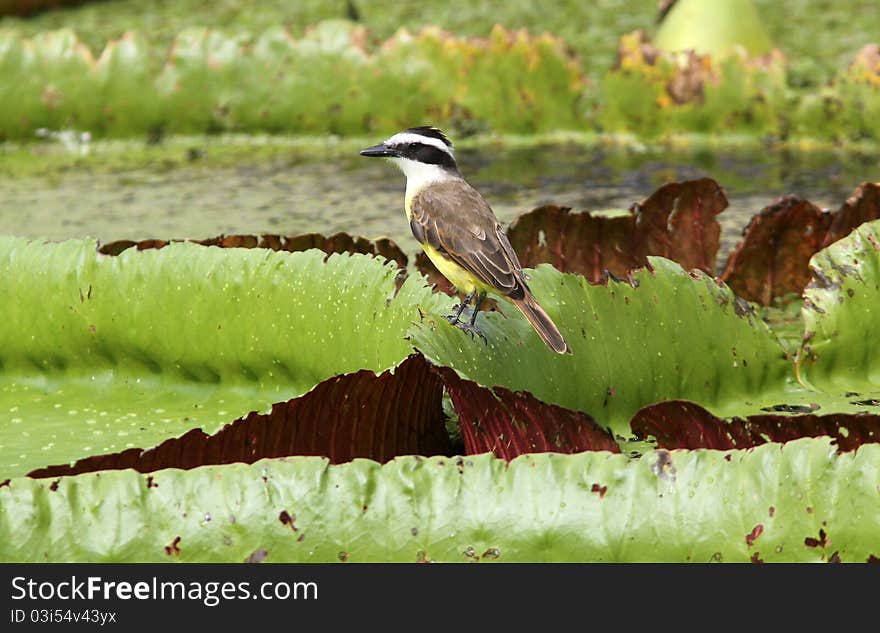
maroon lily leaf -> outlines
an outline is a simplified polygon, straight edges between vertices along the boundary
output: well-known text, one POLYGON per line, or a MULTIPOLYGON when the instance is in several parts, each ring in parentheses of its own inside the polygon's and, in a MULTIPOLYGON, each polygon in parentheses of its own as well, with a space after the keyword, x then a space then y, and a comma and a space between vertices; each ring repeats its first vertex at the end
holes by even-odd
POLYGON ((880 218, 880 183, 863 183, 845 203, 834 213, 823 211, 809 202, 796 196, 785 196, 753 217, 744 232, 743 238, 729 257, 721 277, 737 295, 745 299, 768 305, 776 298, 792 293, 801 294, 810 279, 809 260, 815 253, 848 234, 864 222, 880 218))
MULTIPOLYGON (((799 415, 764 414, 726 420, 717 417, 699 405, 688 401, 674 400, 646 406, 634 415, 630 424, 634 433, 641 438, 655 437, 658 447, 668 449, 698 449, 703 448, 724 450, 750 448, 769 442, 786 442, 804 437, 828 436, 833 438, 841 452, 856 450, 862 443, 880 443, 880 415, 864 413, 855 414, 799 415)), ((773 409, 784 410, 783 404, 773 409)))
POLYGON ((512 245, 524 267, 533 267, 540 263, 549 263, 560 271, 580 274, 595 282, 600 282, 606 270, 621 276, 628 270, 645 265, 646 260, 635 252, 633 235, 635 228, 635 222, 632 216, 607 217, 588 213, 572 213, 569 208, 555 205, 545 205, 517 218, 507 231, 512 245))
POLYGON ((526 453, 547 452, 569 453, 604 450, 619 453, 619 447, 611 435, 586 414, 543 402, 525 392, 514 392, 503 387, 485 388, 471 381, 463 379, 452 369, 438 366, 437 371, 441 376, 459 418, 466 454, 493 452, 497 457, 509 460, 526 453))
POLYGON ((705 178, 692 181, 665 184, 645 200, 632 206, 629 215, 608 217, 586 213, 571 213, 569 208, 550 205, 538 208, 518 218, 508 229, 508 235, 524 266, 533 267, 539 263, 550 263, 561 271, 580 274, 595 282, 600 282, 606 271, 623 278, 630 270, 647 265, 647 255, 658 255, 673 259, 687 269, 697 268, 714 275, 715 262, 720 236, 720 226, 716 216, 726 208, 727 200, 723 190, 714 180, 705 178))
POLYGON ((202 240, 159 240, 153 239, 136 242, 128 240, 116 241, 101 245, 98 250, 105 255, 117 255, 132 247, 143 250, 163 247, 174 241, 188 241, 207 246, 216 246, 224 248, 262 248, 278 251, 296 252, 316 248, 329 253, 357 253, 379 255, 390 261, 396 262, 399 268, 405 269, 408 261, 406 254, 391 239, 381 238, 373 241, 360 237, 354 237, 346 233, 338 233, 329 237, 314 233, 295 236, 263 235, 223 235, 202 240))
POLYGON ((743 239, 728 259, 722 278, 738 296, 767 305, 771 304, 773 298, 802 290, 810 278, 808 263, 813 254, 822 248, 831 219, 830 215, 809 202, 796 196, 785 196, 753 217, 745 230, 743 239))
POLYGON ((209 436, 200 429, 194 429, 180 437, 168 440, 149 450, 134 448, 116 453, 88 457, 70 465, 49 466, 29 473, 30 477, 40 478, 79 474, 99 470, 132 468, 140 472, 150 472, 167 468, 191 469, 199 466, 237 462, 252 463, 263 458, 299 455, 327 456, 333 464, 361 457, 384 462, 401 455, 450 455, 451 449, 442 411, 442 382, 420 355, 412 355, 396 368, 377 375, 368 370, 337 376, 324 381, 301 397, 273 405, 271 412, 264 414, 253 412, 209 436))
POLYGON ((833 215, 826 236, 821 248, 824 248, 834 242, 846 236, 863 223, 880 219, 880 183, 862 183, 855 191, 833 215))
POLYGON ((678 262, 684 269, 699 269, 710 274, 715 274, 716 258, 720 237, 720 225, 716 217, 729 205, 724 191, 713 179, 703 178, 697 180, 664 185, 642 203, 635 204, 632 209, 635 218, 638 249, 642 256, 659 255, 678 262))

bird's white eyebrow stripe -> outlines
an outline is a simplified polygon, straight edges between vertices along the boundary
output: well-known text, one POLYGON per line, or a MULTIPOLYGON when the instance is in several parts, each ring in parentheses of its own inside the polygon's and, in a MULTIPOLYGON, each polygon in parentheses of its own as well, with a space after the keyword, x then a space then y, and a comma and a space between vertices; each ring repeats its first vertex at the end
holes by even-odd
POLYGON ((394 145, 410 143, 420 143, 433 146, 451 155, 453 154, 452 150, 440 139, 425 136, 418 134, 407 132, 401 132, 391 137, 385 141, 385 145, 394 145))

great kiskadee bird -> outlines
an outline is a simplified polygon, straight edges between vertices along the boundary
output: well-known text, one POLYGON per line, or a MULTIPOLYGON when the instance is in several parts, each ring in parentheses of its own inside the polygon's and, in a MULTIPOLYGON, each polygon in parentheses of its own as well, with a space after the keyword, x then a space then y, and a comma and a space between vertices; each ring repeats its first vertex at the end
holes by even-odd
POLYGON ((465 296, 449 319, 451 323, 471 332, 478 332, 474 326, 479 309, 487 293, 491 292, 513 303, 525 316, 548 347, 558 353, 572 353, 563 336, 529 289, 520 262, 503 229, 487 202, 461 175, 454 157, 451 141, 438 129, 433 127, 414 127, 395 134, 382 143, 360 151, 363 156, 388 158, 400 168, 406 177, 405 212, 413 234, 437 269, 465 296), (469 325, 460 322, 461 314, 473 298, 475 302, 469 325))

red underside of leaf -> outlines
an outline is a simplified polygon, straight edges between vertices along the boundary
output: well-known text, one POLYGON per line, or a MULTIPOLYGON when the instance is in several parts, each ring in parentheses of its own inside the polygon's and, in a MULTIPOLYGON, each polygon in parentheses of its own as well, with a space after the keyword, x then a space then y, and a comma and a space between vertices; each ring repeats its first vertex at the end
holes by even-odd
POLYGON ((597 283, 603 279, 606 271, 623 278, 630 270, 647 265, 647 255, 659 255, 675 260, 687 269, 695 268, 714 274, 715 262, 720 236, 720 226, 716 216, 728 206, 723 189, 712 179, 699 180, 664 185, 644 201, 633 205, 628 216, 607 217, 588 213, 571 213, 569 208, 552 205, 543 206, 519 217, 508 229, 508 235, 524 266, 533 267, 540 263, 549 263, 564 272, 580 274, 597 283))
POLYGON ((275 251, 297 252, 316 248, 328 253, 356 253, 378 255, 396 263, 401 270, 406 268, 408 260, 407 256, 392 239, 384 238, 370 241, 362 237, 354 237, 346 233, 338 233, 329 237, 314 233, 295 236, 263 235, 237 235, 221 236, 200 240, 163 240, 153 239, 136 242, 128 240, 120 240, 101 245, 97 251, 107 255, 117 255, 133 247, 142 250, 162 248, 172 242, 186 241, 207 246, 217 246, 223 248, 263 248, 275 251))
POLYGON ((644 256, 657 255, 676 261, 686 269, 698 269, 713 275, 715 271, 717 250, 720 242, 720 225, 716 217, 729 205, 724 190, 713 179, 703 178, 698 180, 667 184, 661 187, 644 202, 633 205, 632 211, 635 217, 638 249, 644 256))
POLYGON ((540 263, 549 263, 561 271, 583 275, 596 284, 602 280, 606 270, 621 277, 629 270, 644 266, 648 261, 634 249, 635 220, 633 216, 619 217, 607 217, 585 213, 571 213, 570 208, 547 204, 521 216, 508 228, 508 236, 524 267, 533 267, 540 263))
POLYGON ((619 453, 620 449, 610 434, 599 426, 586 414, 543 402, 524 392, 515 393, 503 387, 485 388, 473 382, 461 378, 450 368, 440 367, 436 370, 442 378, 459 418, 466 454, 493 452, 497 457, 510 460, 522 454, 542 452, 575 453, 585 451, 608 451, 619 453))
POLYGON ((178 438, 167 440, 157 447, 147 450, 136 448, 117 453, 90 457, 69 465, 52 466, 31 472, 29 476, 38 478, 77 474, 99 470, 132 468, 140 472, 150 472, 166 468, 188 469, 206 465, 238 462, 251 463, 263 458, 303 455, 327 456, 332 463, 341 463, 360 457, 384 462, 401 455, 451 455, 451 450, 442 409, 442 385, 439 377, 421 356, 415 355, 405 360, 393 373, 387 371, 378 376, 367 370, 328 379, 303 396, 273 406, 269 414, 251 413, 209 436, 200 429, 195 429, 178 438))
POLYGON ((652 436, 657 440, 658 447, 668 449, 696 449, 703 448, 725 450, 750 448, 769 442, 783 443, 804 437, 828 436, 834 438, 840 452, 853 451, 863 444, 880 442, 880 414, 783 415, 771 414, 725 420, 717 417, 699 405, 688 401, 675 400, 650 405, 639 410, 631 419, 631 428, 638 437, 645 438, 652 436))
POLYGON ((764 209, 751 220, 744 233, 743 238, 729 258, 721 277, 736 294, 748 300, 768 305, 776 298, 792 293, 800 294, 810 281, 809 260, 815 253, 848 234, 862 223, 880 218, 880 183, 863 183, 847 201, 834 213, 823 211, 809 202, 796 196, 786 196, 764 209))

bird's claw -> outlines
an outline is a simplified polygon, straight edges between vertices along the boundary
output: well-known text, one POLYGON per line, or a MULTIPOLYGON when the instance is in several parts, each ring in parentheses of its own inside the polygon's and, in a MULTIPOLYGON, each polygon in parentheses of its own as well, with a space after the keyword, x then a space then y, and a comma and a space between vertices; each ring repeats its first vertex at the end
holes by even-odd
POLYGON ((459 321, 453 324, 453 325, 464 332, 468 334, 473 338, 475 335, 482 339, 484 343, 488 344, 487 338, 476 326, 463 321, 459 321))
POLYGON ((444 315, 443 318, 447 320, 450 324, 455 325, 459 324, 459 316, 455 315, 456 314, 452 314, 448 315, 444 315))

